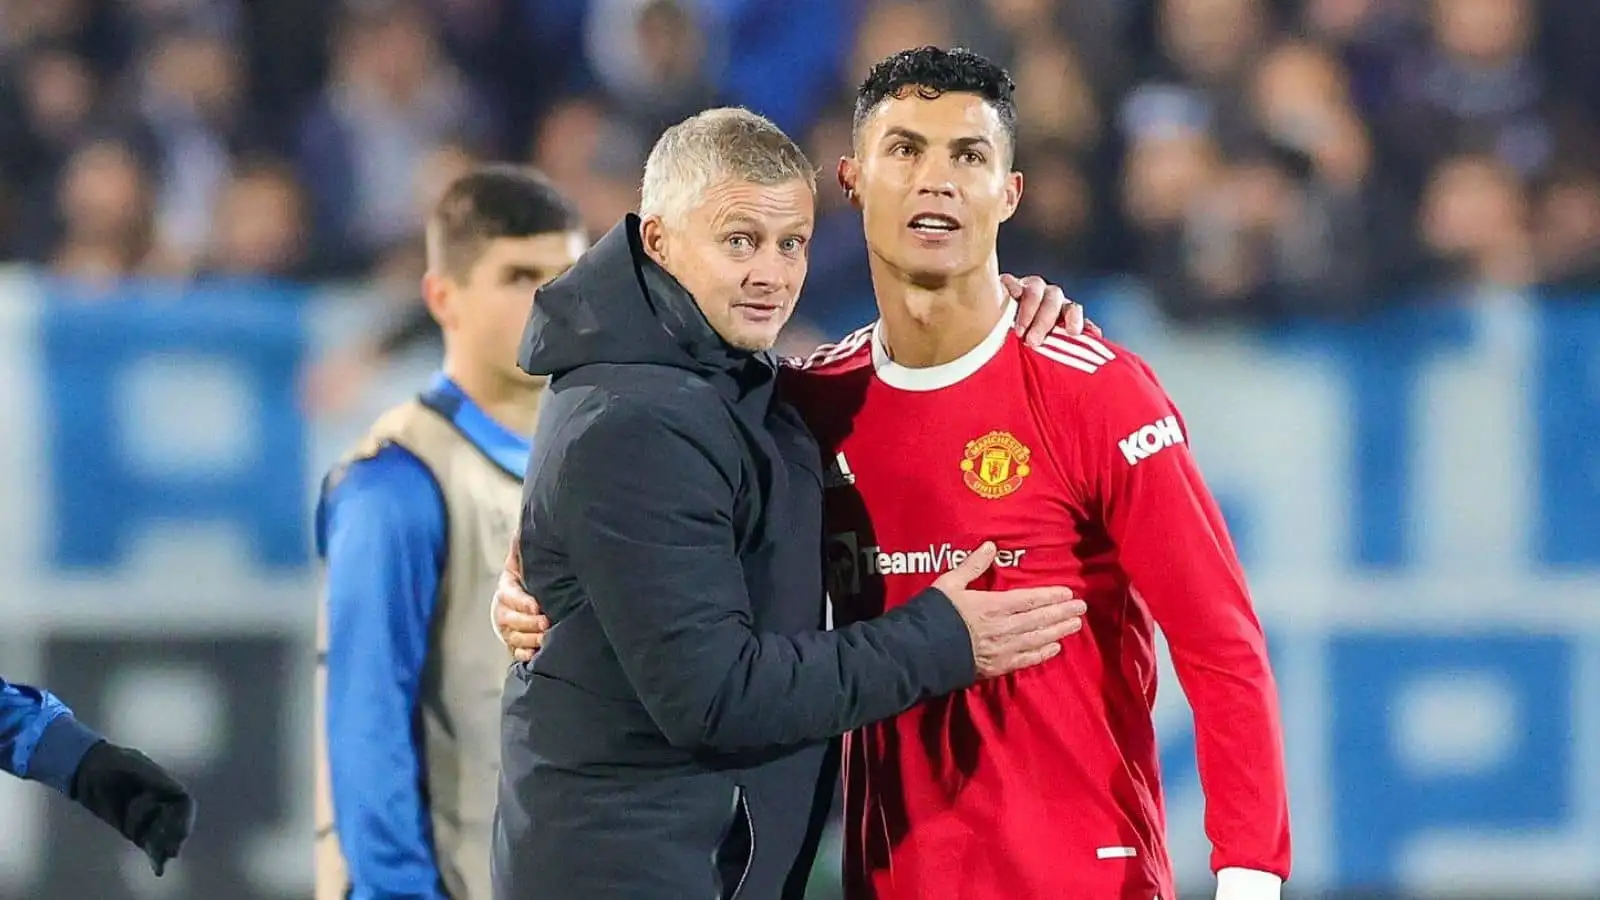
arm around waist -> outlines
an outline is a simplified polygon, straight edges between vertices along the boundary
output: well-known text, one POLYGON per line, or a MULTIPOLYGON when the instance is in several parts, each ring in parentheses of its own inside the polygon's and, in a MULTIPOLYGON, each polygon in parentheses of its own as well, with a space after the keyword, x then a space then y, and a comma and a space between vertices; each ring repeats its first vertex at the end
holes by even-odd
POLYGON ((826 739, 905 710, 919 700, 965 687, 975 679, 969 631, 948 599, 933 589, 879 619, 831 632, 776 634, 756 632, 742 565, 736 550, 735 510, 737 469, 709 439, 652 406, 621 400, 592 420, 562 454, 553 511, 572 567, 631 684, 661 732, 677 747, 733 752, 826 739))

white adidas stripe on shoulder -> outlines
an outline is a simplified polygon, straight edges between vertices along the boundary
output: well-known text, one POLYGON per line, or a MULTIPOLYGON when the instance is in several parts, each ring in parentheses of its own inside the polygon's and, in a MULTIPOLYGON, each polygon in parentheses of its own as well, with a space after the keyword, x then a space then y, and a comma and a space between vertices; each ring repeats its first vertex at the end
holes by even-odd
POLYGON ((804 368, 826 365, 859 352, 871 339, 874 326, 868 325, 848 335, 839 341, 819 346, 803 359, 800 367, 804 368))
POLYGON ((1052 330, 1033 350, 1046 358, 1071 368, 1091 374, 1116 358, 1116 354, 1102 342, 1088 335, 1072 335, 1058 328, 1052 330))

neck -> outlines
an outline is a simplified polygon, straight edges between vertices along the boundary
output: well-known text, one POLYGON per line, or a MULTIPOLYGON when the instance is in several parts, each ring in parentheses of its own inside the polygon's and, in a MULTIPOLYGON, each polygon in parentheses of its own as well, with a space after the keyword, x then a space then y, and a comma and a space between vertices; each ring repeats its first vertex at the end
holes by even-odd
POLYGON ((933 287, 912 284, 902 272, 894 271, 879 260, 874 260, 872 278, 880 315, 880 338, 890 359, 908 368, 924 368, 950 363, 976 348, 993 330, 1005 310, 1006 298, 999 279, 997 258, 991 257, 986 265, 933 287))
POLYGON ((540 382, 529 383, 521 379, 513 381, 500 374, 465 365, 447 355, 443 368, 444 373, 491 419, 514 433, 525 436, 531 435, 536 425, 538 409, 536 395, 543 386, 540 382))

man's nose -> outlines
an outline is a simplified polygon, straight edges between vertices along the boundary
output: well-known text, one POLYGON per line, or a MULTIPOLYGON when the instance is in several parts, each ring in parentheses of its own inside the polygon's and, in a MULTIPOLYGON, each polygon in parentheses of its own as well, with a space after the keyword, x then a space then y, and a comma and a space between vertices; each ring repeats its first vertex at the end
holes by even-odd
POLYGON ((768 247, 756 255, 747 273, 746 283, 749 287, 769 293, 781 290, 788 281, 788 262, 781 253, 774 248, 768 247))
POLYGON ((930 153, 924 155, 917 172, 916 186, 918 194, 944 197, 951 197, 955 195, 954 168, 950 160, 940 154, 930 153))

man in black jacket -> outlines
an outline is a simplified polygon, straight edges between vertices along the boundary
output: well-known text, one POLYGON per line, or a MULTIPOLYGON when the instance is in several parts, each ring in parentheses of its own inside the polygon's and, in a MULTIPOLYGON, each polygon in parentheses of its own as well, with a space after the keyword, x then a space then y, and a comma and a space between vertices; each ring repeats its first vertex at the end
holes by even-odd
POLYGON ((994 593, 966 589, 994 558, 987 544, 921 596, 869 622, 823 632, 822 470, 816 444, 792 409, 774 400, 775 361, 769 352, 804 280, 813 212, 813 167, 782 131, 753 113, 727 109, 704 112, 667 131, 652 153, 644 177, 641 218, 629 216, 564 276, 541 291, 523 343, 523 368, 554 378, 541 412, 525 486, 520 550, 527 587, 554 623, 533 663, 515 667, 507 685, 493 875, 497 900, 763 899, 801 896, 834 785, 828 739, 936 696, 1055 656, 1058 640, 1078 629, 1082 607, 1059 587, 994 593))

